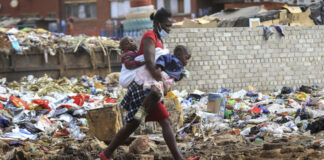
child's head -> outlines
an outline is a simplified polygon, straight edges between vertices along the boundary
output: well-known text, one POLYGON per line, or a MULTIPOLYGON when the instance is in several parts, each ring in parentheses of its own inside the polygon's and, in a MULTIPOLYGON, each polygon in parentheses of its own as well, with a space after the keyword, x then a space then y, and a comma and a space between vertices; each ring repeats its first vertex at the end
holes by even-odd
POLYGON ((135 41, 130 37, 125 37, 121 39, 120 42, 120 48, 122 51, 126 51, 130 50, 128 51, 133 51, 137 50, 137 47, 135 41))
POLYGON ((191 55, 186 47, 182 45, 177 45, 174 50, 174 54, 183 64, 183 66, 186 66, 187 65, 189 60, 191 57, 191 55))

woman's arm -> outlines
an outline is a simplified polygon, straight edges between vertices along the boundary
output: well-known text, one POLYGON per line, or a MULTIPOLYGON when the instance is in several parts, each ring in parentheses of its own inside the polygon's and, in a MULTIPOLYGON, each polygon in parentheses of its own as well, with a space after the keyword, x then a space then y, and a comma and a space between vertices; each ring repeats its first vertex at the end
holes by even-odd
POLYGON ((161 81, 162 77, 161 76, 161 71, 156 69, 155 64, 155 45, 154 41, 150 38, 144 38, 143 41, 143 49, 145 64, 148 70, 151 74, 154 79, 158 81, 161 81))

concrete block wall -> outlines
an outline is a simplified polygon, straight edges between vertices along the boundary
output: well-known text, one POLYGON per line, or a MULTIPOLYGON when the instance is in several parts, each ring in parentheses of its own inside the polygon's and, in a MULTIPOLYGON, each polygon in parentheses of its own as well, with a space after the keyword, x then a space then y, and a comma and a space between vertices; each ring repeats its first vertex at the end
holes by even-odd
POLYGON ((191 72, 191 77, 183 80, 177 84, 177 89, 184 89, 191 90, 198 89, 204 91, 217 91, 219 86, 234 90, 246 89, 250 85, 261 91, 268 91, 285 86, 296 87, 303 85, 309 85, 316 84, 324 87, 324 26, 311 26, 309 27, 282 27, 286 36, 282 37, 274 30, 274 34, 266 41, 263 36, 263 30, 261 27, 253 28, 212 28, 174 29, 165 42, 166 47, 172 51, 177 44, 184 44, 190 49, 192 54, 192 58, 187 68, 191 72))

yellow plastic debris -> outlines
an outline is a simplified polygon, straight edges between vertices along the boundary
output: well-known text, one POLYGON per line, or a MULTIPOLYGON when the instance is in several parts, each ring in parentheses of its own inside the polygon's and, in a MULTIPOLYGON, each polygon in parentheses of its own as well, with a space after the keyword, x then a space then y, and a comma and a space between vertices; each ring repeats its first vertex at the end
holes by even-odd
POLYGON ((306 98, 309 96, 305 93, 303 92, 298 93, 300 94, 296 94, 294 95, 297 100, 305 102, 303 101, 306 101, 306 98))
POLYGON ((165 97, 166 98, 179 98, 171 91, 169 91, 165 97))

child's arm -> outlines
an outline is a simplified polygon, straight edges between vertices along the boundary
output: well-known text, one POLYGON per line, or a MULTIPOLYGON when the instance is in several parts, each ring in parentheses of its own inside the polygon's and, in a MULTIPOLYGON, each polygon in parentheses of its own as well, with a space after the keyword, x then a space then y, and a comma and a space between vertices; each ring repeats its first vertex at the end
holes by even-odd
POLYGON ((135 69, 143 65, 144 63, 145 62, 141 62, 135 61, 133 57, 129 55, 124 55, 122 58, 122 64, 123 62, 126 68, 131 70, 134 69, 135 69))
POLYGON ((175 79, 176 83, 178 81, 181 81, 183 79, 184 75, 183 72, 180 76, 180 79, 179 80, 175 79))
POLYGON ((179 80, 175 80, 175 81, 179 81, 183 79, 184 77, 188 78, 190 76, 190 72, 187 70, 185 70, 181 73, 180 78, 179 80))

